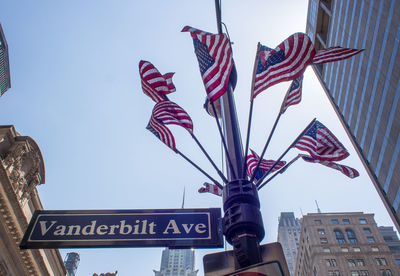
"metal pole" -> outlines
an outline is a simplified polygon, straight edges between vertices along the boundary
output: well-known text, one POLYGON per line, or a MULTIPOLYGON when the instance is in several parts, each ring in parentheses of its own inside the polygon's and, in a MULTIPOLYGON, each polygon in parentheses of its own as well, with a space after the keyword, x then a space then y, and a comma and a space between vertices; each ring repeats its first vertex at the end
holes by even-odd
MULTIPOLYGON (((260 209, 260 203, 256 186, 246 179, 241 179, 244 171, 243 165, 244 161, 242 142, 239 127, 233 95, 233 84, 236 80, 236 71, 234 67, 231 74, 227 93, 220 97, 221 105, 221 117, 223 124, 228 151, 233 165, 233 170, 228 168, 228 184, 224 187, 223 194, 224 208, 223 229, 226 239, 233 247, 234 254, 236 259, 236 267, 240 268, 261 262, 260 246, 259 244, 265 235, 260 209), (235 176, 235 172, 238 177, 238 180, 235 176)), ((218 33, 222 33, 221 12, 219 0, 215 0, 218 33)))

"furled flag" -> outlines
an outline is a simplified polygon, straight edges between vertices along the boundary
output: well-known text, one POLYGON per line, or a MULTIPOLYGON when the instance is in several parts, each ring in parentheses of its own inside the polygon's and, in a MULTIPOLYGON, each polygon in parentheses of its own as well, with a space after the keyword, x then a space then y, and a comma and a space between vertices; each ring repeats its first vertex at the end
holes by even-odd
POLYGON ((202 187, 197 191, 200 193, 204 193, 208 192, 218 196, 222 196, 222 189, 217 186, 217 185, 205 182, 205 183, 202 184, 206 187, 202 187))
POLYGON ((152 116, 160 123, 164 125, 172 124, 179 125, 186 129, 191 133, 193 133, 193 123, 190 117, 185 110, 175 103, 171 101, 163 101, 156 104, 153 109, 152 116))
POLYGON ((253 99, 260 93, 270 87, 278 83, 295 79, 302 75, 306 68, 311 62, 315 54, 315 49, 309 37, 303 33, 296 33, 290 36, 273 50, 270 50, 268 47, 262 46, 259 51, 259 56, 257 63, 256 73, 253 94, 253 99))
POLYGON ((302 89, 303 75, 302 75, 297 78, 293 80, 288 90, 282 105, 280 113, 283 114, 289 106, 294 105, 300 103, 302 94, 302 89))
POLYGON ((164 125, 159 122, 152 116, 146 128, 150 131, 158 138, 170 148, 174 151, 176 152, 177 151, 174 137, 169 129, 164 125))
POLYGON ((187 26, 183 28, 182 32, 190 32, 191 36, 192 36, 196 55, 198 60, 200 70, 207 95, 211 102, 215 101, 227 91, 228 87, 229 79, 233 65, 233 58, 229 40, 225 34, 214 34, 206 32, 187 26))
POLYGON ((168 100, 166 95, 176 91, 175 87, 172 81, 172 76, 173 78, 174 73, 167 73, 163 75, 156 69, 154 65, 147 61, 140 60, 139 65, 139 71, 141 79, 142 87, 144 93, 150 97, 153 101, 158 102, 168 100))
POLYGON ((301 150, 307 151, 313 158, 325 161, 337 161, 342 160, 349 156, 349 154, 343 145, 323 124, 316 120, 308 129, 303 136, 299 138, 294 147, 301 150))
POLYGON ((318 50, 315 55, 311 62, 314 64, 320 64, 324 63, 337 61, 346 59, 358 54, 364 50, 365 49, 355 49, 345 48, 338 46, 334 47, 332 47, 324 49, 318 50))
MULTIPOLYGON (((262 178, 267 171, 274 165, 275 161, 273 160, 269 160, 263 159, 260 164, 255 174, 255 178, 257 181, 262 178)), ((250 149, 251 153, 247 157, 247 173, 249 177, 251 177, 260 159, 260 158, 254 151, 250 149)), ((285 161, 280 161, 276 165, 271 172, 278 170, 283 167, 286 163, 285 161)))
POLYGON ((330 161, 324 161, 317 159, 313 158, 310 156, 305 155, 301 155, 302 159, 305 161, 313 163, 318 163, 334 169, 338 170, 347 176, 351 178, 354 178, 359 176, 359 175, 358 171, 353 168, 330 161))

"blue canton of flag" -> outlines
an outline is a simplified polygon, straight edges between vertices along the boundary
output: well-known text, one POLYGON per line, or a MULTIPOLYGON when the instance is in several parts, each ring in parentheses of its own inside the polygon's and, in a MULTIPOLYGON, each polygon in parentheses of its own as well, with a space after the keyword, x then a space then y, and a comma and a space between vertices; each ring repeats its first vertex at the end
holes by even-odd
POLYGON ((265 172, 266 171, 260 168, 259 167, 255 173, 255 176, 254 177, 257 181, 263 177, 265 172))
POLYGON ((195 47, 195 52, 199 65, 200 71, 202 75, 214 64, 214 59, 209 55, 207 46, 199 41, 199 39, 195 38, 197 39, 193 39, 194 49, 195 47))
POLYGON ((262 44, 259 50, 259 56, 257 63, 257 67, 256 74, 259 74, 266 70, 268 65, 267 64, 263 64, 262 60, 264 59, 260 56, 264 56, 268 55, 269 51, 272 51, 273 49, 263 45, 262 44))

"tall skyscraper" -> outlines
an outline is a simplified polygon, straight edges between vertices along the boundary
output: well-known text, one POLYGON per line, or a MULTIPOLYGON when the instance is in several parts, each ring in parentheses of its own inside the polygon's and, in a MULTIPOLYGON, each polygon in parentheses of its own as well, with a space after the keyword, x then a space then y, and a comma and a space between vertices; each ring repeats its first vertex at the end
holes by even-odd
POLYGON ((69 254, 68 252, 64 261, 65 267, 69 276, 75 276, 80 261, 80 257, 78 253, 74 252, 70 252, 69 254))
POLYGON ((386 226, 382 226, 378 228, 381 233, 383 237, 394 257, 396 262, 399 266, 399 271, 400 269, 400 241, 396 233, 390 225, 390 227, 386 226))
POLYGON ((296 262, 297 252, 299 244, 299 240, 301 231, 301 220, 295 217, 293 212, 282 212, 279 218, 278 231, 278 242, 281 243, 289 270, 290 274, 293 275, 296 262))
POLYGON ((160 271, 152 270, 155 272, 155 276, 197 276, 198 270, 195 270, 195 254, 193 249, 170 249, 166 248, 162 253, 161 265, 160 266, 160 271))
POLYGON ((357 1, 309 0, 309 4, 306 31, 317 49, 335 46, 341 46, 350 48, 365 49, 362 53, 347 60, 319 65, 314 65, 313 68, 344 127, 352 141, 378 192, 393 220, 398 230, 400 230, 400 161, 399 157, 400 149, 400 74, 400 52, 399 48, 400 36, 400 0, 369 0, 357 1))
POLYGON ((394 258, 376 224, 373 214, 365 214, 362 212, 347 212, 345 213, 314 213, 303 216, 302 223, 302 227, 295 271, 294 275, 299 276, 307 275, 308 276, 326 275, 333 276, 373 276, 377 275, 386 276, 390 276, 399 275, 399 268, 394 258))
POLYGON ((0 96, 4 94, 11 86, 10 74, 9 61, 8 47, 3 30, 1 24, 0 25, 0 96))

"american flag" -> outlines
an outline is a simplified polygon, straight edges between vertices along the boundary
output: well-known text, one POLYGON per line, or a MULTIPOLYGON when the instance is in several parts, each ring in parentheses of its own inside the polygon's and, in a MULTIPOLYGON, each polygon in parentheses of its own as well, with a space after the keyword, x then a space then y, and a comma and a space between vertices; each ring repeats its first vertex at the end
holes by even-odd
POLYGON ((365 49, 354 49, 339 47, 341 46, 335 46, 337 47, 332 47, 324 49, 317 51, 313 59, 312 58, 312 63, 316 64, 320 64, 324 63, 337 61, 346 59, 358 54, 364 50, 365 49))
POLYGON ((208 192, 218 196, 222 196, 222 189, 217 186, 217 185, 205 182, 205 183, 202 184, 206 187, 202 187, 197 191, 200 193, 204 193, 208 192))
POLYGON ((314 158, 325 161, 337 161, 342 160, 349 156, 349 154, 345 148, 339 140, 324 125, 318 121, 315 121, 304 134, 296 143, 294 146, 298 149, 306 151, 314 158))
POLYGON ((278 83, 295 79, 302 75, 306 68, 311 62, 315 54, 315 49, 309 37, 303 33, 296 33, 290 36, 273 50, 267 47, 262 46, 259 51, 259 56, 257 63, 256 73, 253 94, 253 99, 260 93, 270 87, 278 83))
POLYGON ((164 125, 159 122, 152 116, 146 128, 148 130, 151 132, 165 144, 170 148, 176 152, 176 148, 175 141, 174 137, 170 130, 164 125))
MULTIPOLYGON (((250 149, 251 153, 251 154, 247 156, 247 173, 249 177, 252 177, 252 173, 253 174, 258 162, 259 162, 260 158, 254 151, 250 149)), ((275 161, 273 160, 269 160, 263 159, 260 164, 255 174, 255 178, 257 181, 264 176, 265 173, 274 165, 275 161)), ((280 161, 276 165, 271 172, 278 170, 283 167, 286 163, 285 161, 280 161)))
POLYGON ((283 103, 281 109, 280 113, 283 114, 289 106, 297 104, 301 102, 302 90, 303 75, 301 75, 301 76, 292 81, 292 82, 288 90, 283 103))
POLYGON ((313 158, 310 156, 305 155, 301 155, 302 159, 305 161, 313 163, 318 163, 337 170, 341 172, 350 178, 354 178, 359 176, 359 175, 358 171, 353 168, 330 161, 325 161, 313 158))
POLYGON ((139 71, 141 79, 142 89, 144 93, 150 97, 153 101, 158 102, 168 100, 166 94, 168 94, 176 91, 175 87, 172 81, 172 76, 173 78, 174 73, 167 73, 163 75, 156 69, 154 65, 147 61, 141 60, 139 63, 139 71))
POLYGON ((190 32, 191 36, 192 36, 196 55, 198 60, 200 70, 207 95, 211 102, 215 101, 227 91, 228 87, 229 79, 233 65, 233 61, 232 52, 228 38, 223 34, 214 34, 206 32, 187 26, 183 28, 182 32, 190 32))
POLYGON ((173 124, 181 126, 187 130, 191 133, 193 133, 193 123, 190 117, 185 110, 175 103, 171 101, 163 101, 156 104, 153 109, 152 116, 160 123, 164 125, 173 124))

